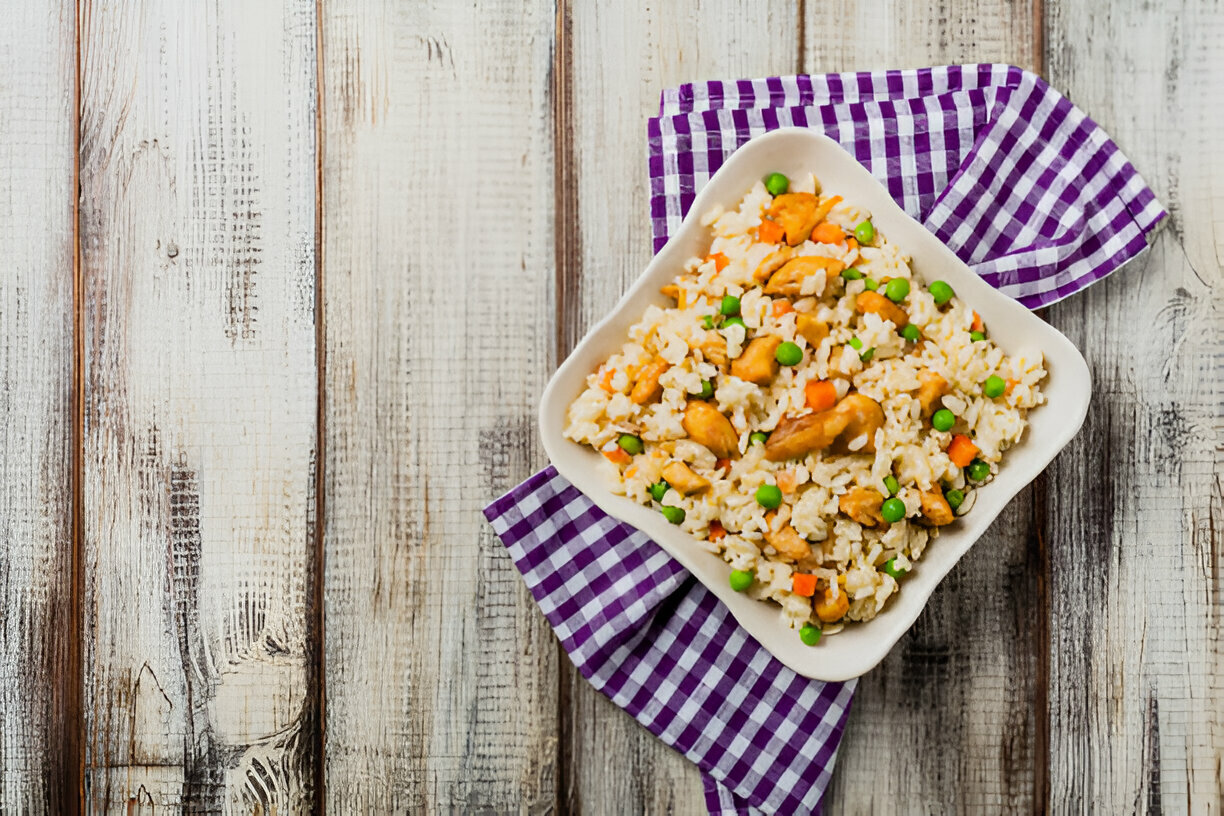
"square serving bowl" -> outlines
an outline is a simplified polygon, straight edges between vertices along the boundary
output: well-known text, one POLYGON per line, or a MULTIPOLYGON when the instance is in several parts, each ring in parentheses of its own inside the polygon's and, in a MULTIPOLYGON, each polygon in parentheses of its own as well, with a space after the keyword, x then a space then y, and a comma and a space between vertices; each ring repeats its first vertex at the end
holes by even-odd
POLYGON ((903 211, 865 168, 827 136, 807 129, 788 128, 758 136, 735 152, 699 193, 683 223, 613 310, 588 333, 555 373, 544 392, 540 409, 540 429, 545 450, 558 471, 608 514, 645 532, 716 594, 745 629, 784 664, 803 676, 828 681, 842 681, 862 675, 877 665, 914 622, 938 584, 1018 492, 1035 478, 1074 436, 1084 422, 1091 394, 1090 373, 1083 357, 1067 338, 1015 301, 987 285, 943 243, 903 211), (1042 353, 1049 376, 1042 387, 1048 402, 1029 412, 1029 427, 1020 442, 1006 453, 997 478, 979 490, 973 510, 942 530, 903 580, 900 588, 877 617, 865 623, 848 623, 842 631, 808 648, 781 618, 779 606, 731 591, 727 581, 731 568, 720 556, 702 550, 689 534, 669 524, 658 511, 612 493, 596 451, 563 438, 568 406, 584 390, 586 377, 624 344, 628 330, 650 304, 666 305, 659 289, 681 272, 687 259, 705 254, 711 239, 699 218, 716 203, 732 210, 752 185, 774 170, 795 178, 814 172, 822 187, 869 211, 877 228, 912 258, 912 270, 922 280, 946 279, 964 301, 981 314, 996 342, 1009 355, 1042 353))

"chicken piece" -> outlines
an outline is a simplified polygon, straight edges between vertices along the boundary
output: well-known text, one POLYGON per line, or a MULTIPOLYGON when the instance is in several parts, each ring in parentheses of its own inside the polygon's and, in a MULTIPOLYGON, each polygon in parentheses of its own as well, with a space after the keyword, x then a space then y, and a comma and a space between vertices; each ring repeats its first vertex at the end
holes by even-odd
POLYGON ((842 513, 863 526, 873 527, 884 522, 881 513, 883 497, 878 490, 857 486, 839 498, 839 508, 842 513))
POLYGON ((708 480, 693 471, 686 463, 679 461, 672 461, 662 469, 662 477, 671 487, 685 496, 703 491, 709 488, 711 484, 708 480))
POLYGON ((780 268, 794 257, 794 250, 788 247, 783 247, 765 258, 758 266, 754 273, 754 278, 757 282, 764 283, 780 268))
POLYGON ((661 357, 657 357, 642 369, 630 394, 630 398, 635 404, 642 405, 652 403, 660 398, 663 390, 659 382, 660 378, 670 367, 669 363, 661 357))
POLYGON ((827 324, 808 314, 796 312, 796 325, 797 331, 806 341, 811 348, 817 348, 829 333, 829 328, 827 324))
POLYGON ((808 239, 812 230, 821 219, 818 215, 819 199, 811 193, 787 193, 775 197, 768 212, 769 216, 784 229, 787 244, 792 247, 799 245, 808 239))
POLYGON ((817 617, 824 623, 833 623, 842 619, 849 610, 849 599, 844 587, 837 584, 832 584, 823 590, 814 606, 817 617))
POLYGON ((874 439, 875 433, 884 423, 884 414, 881 405, 870 398, 858 393, 851 393, 841 400, 835 410, 840 410, 846 418, 846 424, 834 443, 834 451, 840 453, 875 453, 876 449, 874 439), (865 445, 855 451, 851 451, 848 444, 863 435, 867 436, 865 445))
POLYGON ((921 504, 921 513, 924 519, 932 526, 945 526, 955 520, 955 516, 949 504, 941 491, 937 490, 920 492, 921 504))
POLYGON ((809 557, 812 552, 810 543, 805 539, 789 524, 785 524, 777 531, 767 531, 764 536, 767 543, 771 545, 779 554, 788 559, 796 561, 809 557))
POLYGON ((784 461, 803 456, 813 451, 821 450, 842 439, 847 444, 865 433, 868 441, 857 453, 875 453, 874 433, 884 422, 883 410, 879 404, 864 395, 853 393, 843 398, 836 406, 826 411, 797 417, 785 417, 765 443, 765 457, 771 461, 784 461))
POLYGON ((699 400, 691 400, 687 404, 682 422, 682 426, 690 438, 709 449, 717 458, 724 459, 739 457, 738 437, 730 421, 710 403, 699 400))
POLYGON ((909 323, 907 313, 896 304, 877 291, 865 291, 856 297, 856 310, 861 313, 876 313, 881 319, 891 321, 898 330, 902 329, 909 323))
POLYGON ((939 374, 929 369, 922 369, 917 374, 920 384, 917 393, 917 399, 920 404, 922 418, 929 418, 937 408, 938 402, 941 397, 949 392, 950 388, 948 382, 939 374))
POLYGON ((777 373, 779 366, 774 354, 781 343, 781 338, 775 335, 763 335, 753 339, 744 350, 740 357, 732 362, 730 370, 732 375, 749 382, 759 385, 768 385, 777 373))
POLYGON ((700 343, 692 348, 701 351, 704 360, 722 369, 728 361, 726 347, 726 340, 715 331, 706 331, 700 343))
POLYGON ((796 257, 787 262, 770 277, 763 290, 765 294, 798 297, 804 294, 801 290, 805 280, 812 275, 821 274, 827 280, 828 276, 840 274, 844 266, 839 260, 815 256, 796 257))
POLYGON ((679 286, 673 283, 674 284, 668 284, 660 288, 660 293, 674 300, 679 300, 680 289, 679 286))

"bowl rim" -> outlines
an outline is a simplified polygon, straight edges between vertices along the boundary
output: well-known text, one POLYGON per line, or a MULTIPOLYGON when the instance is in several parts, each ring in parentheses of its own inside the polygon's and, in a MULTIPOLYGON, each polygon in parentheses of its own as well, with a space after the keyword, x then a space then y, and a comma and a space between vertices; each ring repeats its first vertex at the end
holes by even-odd
MULTIPOLYGON (((1085 420, 1091 397, 1091 376, 1085 359, 1067 337, 1018 302, 984 282, 937 237, 900 208, 876 178, 834 140, 816 130, 786 126, 752 138, 729 157, 698 192, 679 227, 610 310, 590 328, 551 377, 541 397, 538 416, 542 444, 555 469, 605 513, 644 532, 715 594, 749 635, 786 666, 806 677, 827 681, 845 681, 862 675, 881 662, 924 610, 937 587, 1013 498, 1036 478, 1077 433, 1085 420), (579 450, 598 458, 597 452, 563 437, 564 413, 584 387, 589 368, 583 358, 613 354, 624 343, 624 330, 610 352, 592 355, 592 348, 620 324, 632 325, 658 293, 649 291, 661 268, 681 269, 687 257, 674 258, 698 233, 708 235, 708 228, 700 225, 701 216, 714 204, 736 205, 747 189, 741 186, 728 199, 721 190, 727 179, 745 172, 753 163, 795 141, 808 142, 807 149, 829 161, 865 187, 853 200, 876 199, 869 209, 873 221, 887 220, 895 224, 885 232, 892 235, 905 220, 928 238, 913 236, 905 251, 917 266, 919 249, 926 262, 937 261, 954 270, 956 294, 983 311, 1015 321, 1008 332, 1015 335, 1020 325, 1034 341, 1028 345, 1043 352, 1047 377, 1042 390, 1049 396, 1053 362, 1067 401, 1058 408, 1062 422, 1032 458, 1024 478, 1002 479, 1003 472, 990 483, 993 512, 933 541, 916 565, 930 565, 929 549, 943 545, 945 565, 932 568, 922 600, 901 602, 902 591, 891 598, 883 611, 870 621, 852 624, 856 632, 877 635, 874 648, 862 650, 858 660, 822 660, 822 648, 779 648, 774 640, 783 629, 797 644, 797 636, 778 619, 774 627, 763 626, 744 604, 780 609, 776 602, 759 600, 732 591, 725 580, 712 582, 704 577, 713 558, 729 570, 722 556, 692 547, 692 535, 667 523, 659 513, 611 492, 602 476, 593 468, 581 467, 567 451, 579 450), (880 625, 868 630, 887 615, 890 619, 887 632, 880 625)), ((1032 444, 1031 431, 1010 452, 1032 444)), ((1056 407, 1048 403, 1032 410, 1053 414, 1056 407)), ((846 639, 845 630, 829 639, 846 639)), ((821 178, 817 167, 809 169, 821 178)))

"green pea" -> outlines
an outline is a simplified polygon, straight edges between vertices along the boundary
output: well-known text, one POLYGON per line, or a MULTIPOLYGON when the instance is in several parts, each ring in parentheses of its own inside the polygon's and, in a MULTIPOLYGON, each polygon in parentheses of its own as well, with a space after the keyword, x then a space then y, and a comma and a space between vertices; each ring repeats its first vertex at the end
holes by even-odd
POLYGON ((731 317, 725 320, 722 325, 724 329, 734 325, 736 325, 747 328, 742 318, 737 316, 735 317, 731 317))
POLYGON ((971 341, 975 342, 979 342, 985 340, 985 336, 983 332, 977 331, 971 331, 970 334, 971 341))
POLYGON ((739 570, 732 570, 729 577, 729 584, 732 589, 737 592, 742 592, 750 588, 754 580, 754 575, 751 571, 739 570))
POLYGON ((945 492, 945 497, 951 509, 955 511, 960 507, 964 500, 965 496, 964 492, 958 489, 950 489, 945 492))
POLYGON ((860 360, 864 363, 870 362, 874 355, 875 348, 871 347, 865 351, 860 354, 860 360))
POLYGON ((894 497, 884 501, 881 506, 881 515, 885 521, 891 524, 898 522, 905 518, 906 514, 906 507, 903 501, 894 497))
POLYGON ((702 324, 705 329, 710 330, 715 329, 714 317, 711 315, 706 315, 702 317, 702 324))
POLYGON ((954 292, 951 286, 942 280, 938 280, 931 283, 928 288, 931 295, 934 301, 937 305, 943 305, 949 301, 954 296, 954 292))
POLYGON ((983 390, 986 397, 993 399, 1003 395, 1006 389, 1006 383, 1004 379, 996 375, 992 375, 984 382, 983 390))
POLYGON ((841 276, 847 280, 861 280, 864 276, 862 272, 856 268, 852 267, 845 269, 841 272, 841 276))
POLYGON ((788 341, 780 344, 775 351, 775 358, 780 364, 788 366, 794 366, 799 364, 802 360, 803 352, 797 344, 788 341))
POLYGON ((720 314, 727 316, 733 316, 739 314, 741 306, 740 298, 730 295, 725 295, 722 299, 720 305, 720 314))
POLYGON ((666 481, 661 479, 657 482, 650 485, 648 489, 651 496, 656 502, 662 502, 664 496, 671 487, 666 481))
POLYGON ((799 635, 802 642, 808 646, 816 646, 820 641, 822 634, 822 629, 810 624, 806 624, 799 630, 799 635))
POLYGON ((617 443, 622 450, 632 455, 637 455, 642 453, 644 449, 643 441, 638 437, 630 434, 621 434, 618 438, 617 443))
POLYGON ((883 483, 888 496, 895 496, 899 490, 899 484, 896 478, 890 474, 884 478, 883 483))
POLYGON ((714 393, 714 388, 710 380, 703 380, 701 384, 701 390, 697 396, 701 399, 710 399, 714 393))
POLYGON ((777 196, 784 194, 788 191, 789 185, 789 179, 784 175, 774 171, 765 178, 765 186, 770 195, 777 196))
POLYGON ((861 339, 856 337, 852 337, 848 342, 849 345, 857 351, 861 350, 863 346, 861 339))
POLYGON ((871 278, 866 278, 864 281, 864 285, 867 291, 874 291, 878 290, 879 286, 878 282, 871 278))
POLYGON ((937 410, 931 418, 932 426, 937 430, 943 432, 951 430, 955 423, 956 419, 955 415, 950 410, 946 409, 937 410))
POLYGON ((970 480, 977 482, 985 480, 990 474, 990 465, 979 459, 971 462, 967 469, 967 475, 970 480))
POLYGON ((781 504, 782 498, 782 492, 776 485, 762 484, 757 489, 755 493, 755 498, 759 505, 767 509, 775 509, 781 504))
POLYGON ((686 514, 684 509, 679 507, 665 505, 660 510, 667 521, 674 525, 680 525, 685 519, 686 514))
POLYGON ((873 224, 869 219, 855 226, 854 233, 855 237, 860 244, 867 245, 873 241, 875 236, 875 230, 873 224))
POLYGON ((894 302, 901 302, 907 297, 910 291, 910 284, 908 280, 903 278, 891 278, 885 286, 885 293, 888 298, 894 302))
POLYGON ((895 558, 890 558, 885 563, 882 568, 885 573, 895 579, 899 579, 907 573, 908 571, 897 566, 895 558))
POLYGON ((768 433, 758 431, 750 434, 749 439, 749 444, 752 445, 758 444, 763 445, 768 441, 768 433))
POLYGON ((910 323, 905 326, 901 333, 902 337, 908 341, 916 343, 922 338, 921 332, 916 325, 910 323))

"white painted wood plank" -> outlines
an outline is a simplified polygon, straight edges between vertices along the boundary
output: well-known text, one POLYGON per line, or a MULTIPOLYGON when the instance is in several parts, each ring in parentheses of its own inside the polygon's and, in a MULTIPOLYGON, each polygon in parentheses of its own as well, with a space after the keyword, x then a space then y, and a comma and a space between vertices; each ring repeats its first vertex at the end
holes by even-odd
POLYGON ((0 278, 0 774, 0 811, 51 813, 67 811, 75 800, 74 731, 79 696, 72 687, 76 669, 72 594, 73 330, 73 209, 75 142, 75 8, 69 3, 27 4, 11 4, 0 32, 0 245, 4 246, 4 271, 0 278))
POLYGON ((316 435, 315 278, 315 5, 304 0, 274 6, 230 0, 193 4, 150 2, 81 5, 81 242, 85 305, 84 549, 85 591, 86 798, 92 811, 185 807, 200 812, 301 812, 311 804, 317 699, 310 664, 313 467, 316 435))
MULTIPOLYGON (((571 294, 562 300, 561 359, 586 330, 611 309, 652 256, 646 159, 646 122, 657 113, 661 90, 687 81, 794 73, 797 60, 797 13, 793 3, 771 3, 675 2, 630 8, 590 2, 573 2, 572 16, 559 36, 569 38, 572 62, 559 64, 555 72, 570 84, 573 102, 566 121, 557 122, 570 143, 569 163, 574 186, 562 191, 562 207, 574 234, 562 260, 563 284, 571 294)), ((694 766, 639 725, 591 687, 567 662, 563 664, 568 691, 565 799, 567 808, 602 813, 705 813, 699 775, 694 766)))
POLYGON ((1151 184, 1173 217, 1146 258, 1050 311, 1050 320, 1082 347, 1092 369, 1095 396, 1083 432, 1048 472, 1051 488, 1046 523, 1051 561, 1050 801, 1101 812, 1182 812, 1219 814, 1224 797, 1224 602, 1220 577, 1224 568, 1224 307, 1221 249, 1224 244, 1224 162, 1218 148, 1224 127, 1224 18, 1217 3, 1191 0, 1147 6, 1132 4, 1084 5, 1059 1, 1048 3, 1049 79, 1109 132, 1151 184))
POLYGON ((544 463, 535 432, 536 401, 553 366, 553 171, 548 86, 554 10, 548 3, 388 4, 371 0, 340 0, 323 4, 325 116, 324 287, 327 343, 326 432, 326 802, 330 812, 556 812, 557 688, 556 641, 479 509, 544 463))

